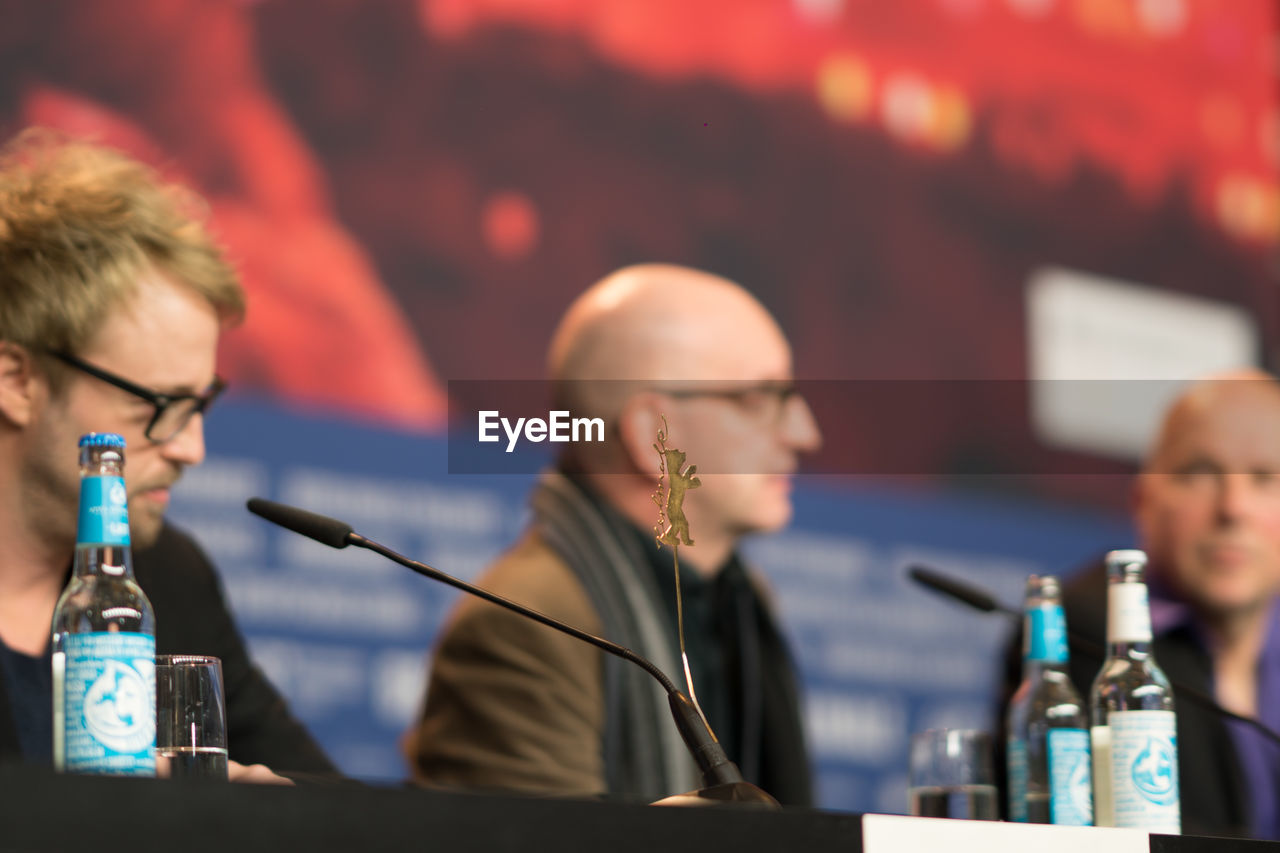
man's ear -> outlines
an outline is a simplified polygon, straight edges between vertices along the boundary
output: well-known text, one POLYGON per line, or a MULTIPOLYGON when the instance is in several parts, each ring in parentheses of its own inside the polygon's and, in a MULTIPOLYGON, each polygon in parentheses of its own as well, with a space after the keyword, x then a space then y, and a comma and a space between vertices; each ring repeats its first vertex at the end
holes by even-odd
POLYGON ((631 396, 624 403, 618 416, 618 431, 622 454, 637 471, 650 473, 655 481, 659 475, 659 457, 655 447, 658 431, 663 428, 658 396, 652 393, 642 392, 631 396))
POLYGON ((0 341, 0 418, 17 427, 25 427, 31 423, 42 402, 47 396, 47 385, 31 354, 26 348, 8 341, 0 341))

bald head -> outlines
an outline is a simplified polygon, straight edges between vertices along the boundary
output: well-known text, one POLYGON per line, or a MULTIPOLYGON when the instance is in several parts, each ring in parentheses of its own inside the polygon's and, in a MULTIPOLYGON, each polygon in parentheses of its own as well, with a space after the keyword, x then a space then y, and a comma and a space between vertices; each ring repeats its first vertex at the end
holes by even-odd
POLYGON ((1265 453, 1271 447, 1280 456, 1280 382, 1271 374, 1255 368, 1245 368, 1211 376, 1196 382, 1180 395, 1167 411, 1155 442, 1144 464, 1144 471, 1151 473, 1172 473, 1181 461, 1207 441, 1236 446, 1240 451, 1251 447, 1250 454, 1265 453))
POLYGON ((799 453, 815 450, 822 439, 807 403, 791 390, 791 351, 778 325, 758 301, 737 284, 704 272, 672 265, 644 265, 624 268, 592 286, 572 304, 555 334, 548 358, 560 403, 575 414, 604 418, 608 442, 568 445, 561 463, 590 480, 597 493, 641 529, 651 528, 655 518, 652 496, 660 472, 654 442, 660 430, 697 470, 702 485, 689 491, 683 507, 696 543, 681 554, 703 571, 718 570, 742 534, 779 528, 791 517, 790 484, 799 453))
POLYGON ((1172 405, 1134 492, 1135 518, 1144 548, 1152 555, 1154 569, 1212 624, 1266 611, 1280 588, 1280 384, 1270 375, 1254 369, 1216 376, 1193 385, 1172 405))
POLYGON ((574 301, 555 332, 549 352, 548 369, 553 382, 575 385, 577 407, 610 416, 626 392, 627 383, 601 380, 734 380, 759 378, 760 370, 776 372, 781 378, 790 371, 790 353, 780 329, 762 305, 742 287, 719 276, 682 266, 652 264, 626 267, 597 282, 574 301), (750 350, 785 353, 781 365, 752 365, 750 350))
POLYGON ((659 432, 695 466, 702 485, 688 492, 683 508, 696 543, 681 554, 702 571, 718 571, 743 534, 780 528, 791 516, 790 488, 799 453, 815 450, 822 440, 808 405, 792 388, 791 352, 783 333, 766 309, 741 286, 715 275, 683 267, 657 264, 624 268, 590 287, 571 305, 554 336, 549 355, 549 372, 556 386, 557 403, 577 415, 603 418, 607 442, 567 444, 561 464, 588 479, 597 493, 641 529, 651 528, 656 516, 652 496, 660 474, 654 442, 659 432))

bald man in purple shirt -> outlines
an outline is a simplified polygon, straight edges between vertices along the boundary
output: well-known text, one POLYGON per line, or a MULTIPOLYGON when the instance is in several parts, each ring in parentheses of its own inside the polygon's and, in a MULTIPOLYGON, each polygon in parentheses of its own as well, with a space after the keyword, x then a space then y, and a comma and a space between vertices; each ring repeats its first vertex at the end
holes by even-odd
MULTIPOLYGON (((1159 638, 1182 639, 1196 668, 1193 672, 1223 707, 1280 729, 1280 624, 1276 601, 1280 590, 1280 386, 1274 376, 1251 370, 1198 383, 1178 399, 1168 413, 1157 443, 1134 489, 1134 514, 1141 541, 1151 560, 1153 627, 1159 638)), ((1225 722, 1232 748, 1216 756, 1216 773, 1194 766, 1196 733, 1179 731, 1181 748, 1194 761, 1182 760, 1183 800, 1190 806, 1205 798, 1198 789, 1214 784, 1226 798, 1227 817, 1253 837, 1280 839, 1280 748, 1244 724, 1225 722)), ((1181 658, 1166 662, 1157 644, 1156 657, 1171 676, 1183 680, 1169 668, 1181 658)))
MULTIPOLYGON (((1148 573, 1156 659, 1169 678, 1213 695, 1221 706, 1280 730, 1280 436, 1280 382, 1269 374, 1249 369, 1193 383, 1168 410, 1157 440, 1133 486, 1132 507, 1139 540, 1151 559, 1148 573)), ((1280 747, 1246 725, 1231 721, 1187 701, 1177 702, 1182 826, 1186 834, 1280 839, 1280 747)), ((1063 591, 1068 625, 1100 642, 1105 637, 1106 575, 1100 563, 1072 579, 1063 591)), ((1101 662, 1076 653, 1071 662, 1071 678, 1086 697, 1101 662)))

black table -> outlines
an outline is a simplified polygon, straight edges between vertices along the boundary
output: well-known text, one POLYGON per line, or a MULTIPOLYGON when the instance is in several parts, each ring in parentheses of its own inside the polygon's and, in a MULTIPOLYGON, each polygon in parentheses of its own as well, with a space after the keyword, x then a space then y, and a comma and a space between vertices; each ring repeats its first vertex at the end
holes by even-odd
POLYGON ((895 853, 908 849, 1047 851, 1070 848, 1099 853, 1113 849, 1146 853, 1280 853, 1280 843, 1158 836, 1085 828, 1030 827, 1004 824, 867 816, 866 832, 860 815, 800 810, 765 811, 721 806, 686 808, 339 785, 286 787, 63 776, 44 769, 12 765, 0 768, 0 851, 219 851, 223 853, 300 850, 337 851, 531 851, 637 853, 706 853, 711 850, 791 851, 849 853, 865 849, 870 853, 888 849, 876 840, 898 832, 895 853))

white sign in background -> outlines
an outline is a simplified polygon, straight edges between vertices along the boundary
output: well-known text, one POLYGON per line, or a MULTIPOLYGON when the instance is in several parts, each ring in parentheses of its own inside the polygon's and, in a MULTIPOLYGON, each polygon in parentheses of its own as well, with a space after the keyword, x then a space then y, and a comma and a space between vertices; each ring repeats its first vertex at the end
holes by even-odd
POLYGON ((1062 268, 1052 267, 1036 271, 1027 284, 1028 375, 1032 381, 1032 419, 1038 434, 1048 445, 1126 460, 1138 460, 1151 443, 1161 415, 1187 382, 1217 372, 1255 365, 1259 354, 1259 335, 1252 317, 1239 306, 1062 268))

